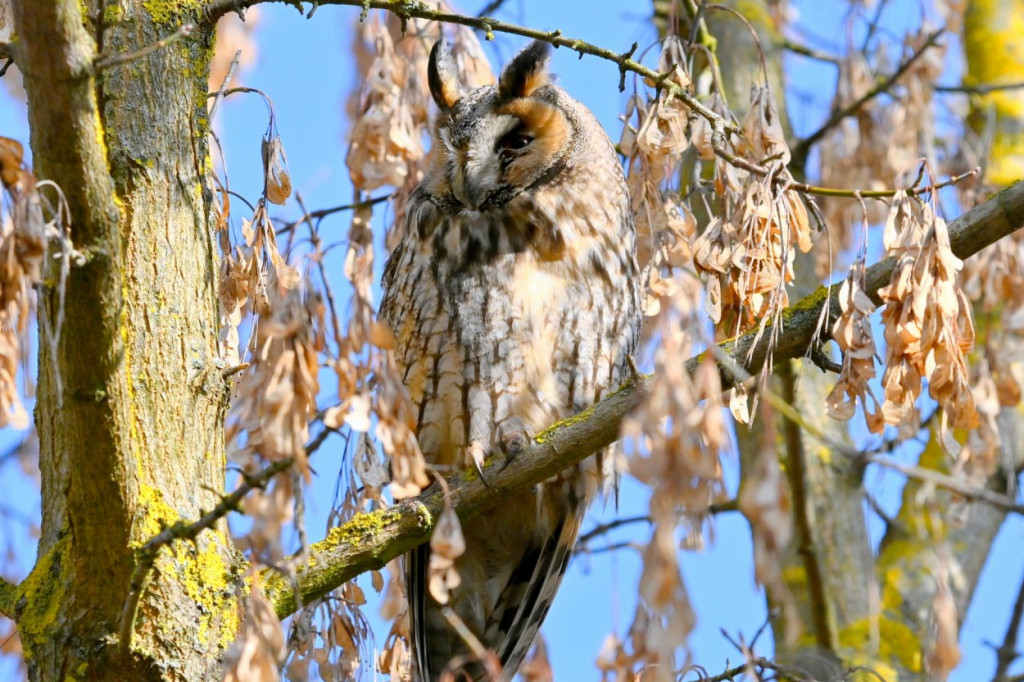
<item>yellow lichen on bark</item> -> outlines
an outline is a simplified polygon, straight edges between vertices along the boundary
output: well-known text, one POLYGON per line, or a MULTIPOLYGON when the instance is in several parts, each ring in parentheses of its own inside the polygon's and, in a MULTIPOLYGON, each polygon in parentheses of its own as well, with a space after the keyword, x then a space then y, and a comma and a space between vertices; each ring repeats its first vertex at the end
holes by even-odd
MULTIPOLYGON (((1024 81, 1024 45, 1020 38, 1024 31, 1024 0, 974 0, 967 4, 964 20, 964 48, 968 63, 968 71, 964 81, 967 87, 987 87, 1016 84, 1024 81)), ((971 95, 971 124, 979 134, 991 133, 991 153, 986 155, 988 178, 996 185, 1005 186, 1024 176, 1024 89, 1014 88, 971 95)))

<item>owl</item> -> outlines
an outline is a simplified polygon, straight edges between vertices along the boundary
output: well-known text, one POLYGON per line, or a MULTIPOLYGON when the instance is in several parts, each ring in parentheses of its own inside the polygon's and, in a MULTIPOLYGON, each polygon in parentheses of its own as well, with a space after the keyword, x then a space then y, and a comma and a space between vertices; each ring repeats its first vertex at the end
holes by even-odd
MULTIPOLYGON (((417 412, 417 439, 428 463, 440 472, 477 465, 491 453, 513 456, 517 446, 558 420, 579 412, 618 387, 628 374, 627 362, 637 343, 640 323, 636 237, 624 175, 613 145, 591 112, 551 82, 548 72, 549 45, 535 41, 518 54, 502 72, 497 85, 468 89, 460 84, 452 56, 442 41, 434 45, 428 63, 428 86, 439 111, 433 127, 430 167, 408 201, 406 231, 385 266, 381 318, 394 332, 396 361, 417 412)), ((607 479, 608 457, 594 456, 567 472, 463 522, 466 549, 455 565, 462 583, 451 592, 449 606, 477 638, 500 658, 506 682, 515 675, 545 616, 567 566, 586 508, 607 479)), ((405 558, 415 680, 437 681, 446 667, 461 663, 460 674, 471 679, 483 678, 483 667, 471 660, 467 647, 427 590, 428 546, 419 547, 405 558)))

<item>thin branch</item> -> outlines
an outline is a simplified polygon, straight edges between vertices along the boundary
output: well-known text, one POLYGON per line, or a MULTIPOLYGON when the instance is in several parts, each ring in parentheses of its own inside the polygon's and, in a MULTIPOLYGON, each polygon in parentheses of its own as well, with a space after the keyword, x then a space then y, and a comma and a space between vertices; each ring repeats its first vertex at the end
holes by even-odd
POLYGON ((227 90, 227 89, 233 78, 241 59, 242 50, 238 49, 235 53, 224 78, 216 93, 213 93, 213 101, 209 108, 208 115, 208 120, 212 122, 217 109, 227 90))
POLYGON ((110 55, 99 54, 94 59, 93 65, 97 72, 135 60, 167 47, 174 42, 191 34, 195 27, 190 24, 184 24, 179 29, 167 36, 149 45, 131 53, 110 55))
POLYGON ((1021 655, 1017 648, 1018 635, 1024 611, 1024 577, 1019 588, 1011 615, 1010 621, 1002 645, 995 650, 997 655, 997 667, 993 682, 1004 682, 1007 678, 1008 669, 1021 655))
MULTIPOLYGON (((742 129, 710 109, 690 93, 668 80, 669 74, 656 71, 631 59, 637 48, 636 43, 622 54, 581 40, 563 36, 560 30, 546 32, 486 17, 473 17, 431 9, 427 4, 410 0, 321 0, 317 5, 358 6, 365 12, 371 9, 390 11, 404 21, 417 18, 467 26, 485 32, 487 39, 493 39, 493 32, 513 34, 547 42, 558 47, 567 47, 581 55, 591 55, 617 64, 620 72, 620 91, 625 89, 626 73, 635 73, 662 90, 679 99, 691 110, 710 122, 714 131, 713 144, 715 154, 735 166, 764 177, 776 176, 774 181, 796 191, 814 195, 850 198, 884 198, 893 196, 897 189, 864 191, 820 187, 792 181, 762 165, 728 152, 729 135, 743 136, 742 129)), ((253 6, 270 2, 281 2, 295 6, 298 0, 209 0, 203 15, 210 26, 224 14, 241 11, 253 6)), ((888 79, 895 82, 941 34, 941 29, 930 35, 920 49, 888 79)), ((958 182, 978 172, 973 170, 932 187, 907 192, 917 194, 958 182)), ((888 80, 850 107, 855 108, 892 85, 888 80)), ((815 141, 809 138, 801 143, 809 147, 815 141)), ((802 159, 795 150, 792 159, 802 159)), ((249 89, 236 88, 225 94, 249 89)))
POLYGON ((1000 510, 1009 513, 1015 513, 1024 515, 1024 505, 1015 503, 1010 497, 985 488, 974 486, 960 479, 935 470, 903 463, 884 456, 873 455, 865 458, 866 462, 873 463, 899 472, 908 477, 917 479, 954 492, 969 500, 983 502, 1000 510))
POLYGON ((881 18, 888 0, 880 0, 876 7, 874 17, 870 20, 860 51, 862 54, 866 54, 871 40, 881 23, 881 18))
POLYGON ((792 149, 792 158, 799 167, 803 166, 811 147, 844 119, 860 110, 864 105, 879 95, 887 91, 923 56, 926 51, 935 45, 939 37, 944 33, 945 29, 941 28, 928 35, 922 45, 889 76, 878 83, 859 98, 845 107, 833 113, 825 123, 809 136, 799 141, 792 149))
POLYGON ((298 219, 287 224, 280 228, 275 230, 277 234, 284 234, 294 229, 300 224, 308 220, 318 220, 336 213, 368 207, 385 202, 395 197, 394 193, 371 198, 361 201, 308 212, 298 219))
MULTIPOLYGON (((432 9, 428 3, 411 0, 320 0, 319 5, 336 5, 360 7, 364 12, 374 8, 389 11, 403 19, 418 18, 465 26, 483 31, 488 39, 492 39, 494 32, 508 33, 547 42, 558 47, 567 47, 581 55, 588 54, 616 63, 622 74, 631 72, 658 84, 660 88, 679 98, 691 109, 711 122, 721 124, 728 133, 743 134, 741 129, 709 109, 695 97, 666 79, 666 75, 647 67, 632 59, 634 48, 621 53, 600 47, 584 41, 563 36, 560 30, 543 31, 487 17, 474 17, 432 9)), ((208 0, 203 15, 207 24, 212 26, 221 16, 267 2, 284 2, 295 6, 291 0, 208 0)))
POLYGON ((964 94, 987 94, 995 92, 1024 89, 1024 81, 1001 84, 989 84, 946 86, 936 85, 933 89, 937 92, 964 94))
MULTIPOLYGON (((511 460, 500 454, 489 458, 482 467, 483 478, 474 470, 459 472, 446 479, 452 505, 463 519, 554 476, 617 440, 622 418, 644 402, 652 377, 636 376, 619 390, 577 416, 558 423, 541 433, 511 460)), ((358 514, 340 527, 333 529, 326 539, 309 547, 310 558, 295 576, 300 599, 296 599, 291 582, 275 574, 267 574, 267 593, 279 617, 294 613, 298 603, 308 603, 367 570, 382 568, 387 562, 426 541, 445 503, 441 490, 436 485, 418 497, 403 501, 390 508, 358 514)), ((1024 226, 1024 182, 1018 182, 949 224, 952 251, 962 260, 1024 226)), ((830 336, 830 329, 817 334, 818 320, 825 305, 829 306, 834 320, 839 314, 839 287, 822 288, 786 310, 782 317, 786 330, 778 336, 774 360, 802 357, 810 345, 830 336)), ((768 345, 755 330, 722 345, 720 349, 749 374, 757 374, 766 362, 768 345)), ((866 270, 865 291, 878 302, 877 290, 890 282, 896 261, 888 258, 866 270)), ((734 373, 719 363, 724 389, 735 385, 734 373)), ((706 357, 705 353, 688 361, 687 369, 693 374, 706 357)))
POLYGON ((619 518, 596 526, 579 537, 578 544, 582 545, 600 536, 618 528, 625 526, 643 522, 650 524, 652 521, 649 515, 640 515, 636 516, 619 518))
POLYGON ((803 44, 787 39, 783 39, 781 46, 786 50, 802 56, 838 66, 841 62, 840 58, 831 54, 815 49, 803 44))
POLYGON ((15 605, 19 595, 19 590, 17 585, 1 577, 0 578, 0 614, 9 618, 15 621, 15 605))
POLYGON ((477 13, 477 17, 482 18, 494 13, 499 10, 506 0, 492 0, 477 13))

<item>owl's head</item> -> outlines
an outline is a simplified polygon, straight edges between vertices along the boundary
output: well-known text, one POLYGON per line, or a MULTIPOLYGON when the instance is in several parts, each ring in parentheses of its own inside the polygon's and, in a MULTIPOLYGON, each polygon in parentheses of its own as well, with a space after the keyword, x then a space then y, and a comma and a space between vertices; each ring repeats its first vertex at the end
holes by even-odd
POLYGON ((548 71, 550 45, 537 41, 527 46, 505 67, 496 85, 467 90, 459 81, 455 62, 443 40, 435 44, 429 57, 428 80, 431 93, 439 109, 435 129, 433 169, 424 183, 432 195, 449 197, 458 210, 486 211, 502 207, 519 194, 557 175, 575 146, 579 144, 579 111, 582 107, 551 82, 548 71))

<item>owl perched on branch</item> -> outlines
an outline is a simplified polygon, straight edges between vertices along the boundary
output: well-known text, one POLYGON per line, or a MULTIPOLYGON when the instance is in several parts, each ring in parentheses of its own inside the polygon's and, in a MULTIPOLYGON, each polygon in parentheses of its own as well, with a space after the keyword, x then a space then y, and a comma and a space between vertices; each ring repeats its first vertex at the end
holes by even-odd
MULTIPOLYGON (((440 471, 477 465, 492 451, 514 456, 516 446, 558 420, 579 412, 619 386, 627 375, 627 359, 637 344, 640 322, 636 237, 625 180, 614 147, 590 111, 551 82, 547 68, 549 44, 535 41, 518 54, 501 74, 498 85, 468 90, 460 85, 448 48, 440 41, 430 53, 428 84, 439 111, 433 130, 432 163, 423 181, 408 199, 406 233, 386 264, 381 318, 395 331, 397 362, 418 414, 417 437, 427 462, 440 471)), ((585 510, 604 480, 610 465, 597 456, 528 492, 464 521, 465 552, 454 563, 462 582, 450 592, 448 606, 483 645, 497 654, 506 681, 514 676, 541 625, 566 568, 585 510)), ((473 680, 486 674, 426 587, 430 548, 423 545, 409 554, 406 564, 415 680, 433 682, 454 665, 473 680)))

